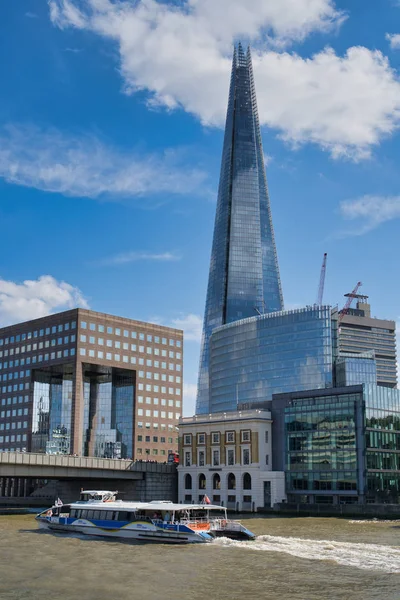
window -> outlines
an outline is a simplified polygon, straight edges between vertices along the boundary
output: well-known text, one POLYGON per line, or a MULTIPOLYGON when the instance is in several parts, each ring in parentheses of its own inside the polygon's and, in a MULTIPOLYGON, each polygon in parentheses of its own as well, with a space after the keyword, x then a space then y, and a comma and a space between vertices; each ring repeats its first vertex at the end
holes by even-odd
POLYGON ((227 431, 225 434, 226 443, 234 443, 235 441, 235 432, 233 431, 227 431))
POLYGON ((198 466, 205 466, 205 451, 203 450, 199 450, 198 453, 198 466))
POLYGON ((219 444, 220 442, 220 433, 218 432, 214 432, 210 435, 212 435, 212 444, 219 444))
POLYGON ((226 464, 229 466, 233 466, 235 463, 235 451, 233 448, 229 448, 228 450, 227 448, 227 459, 226 464))
MULTIPOLYGON (((206 441, 206 434, 204 433, 199 433, 197 436, 197 441, 198 445, 205 445, 206 441)), ((177 401, 177 405, 178 407, 178 403, 177 401)))
POLYGON ((249 465, 250 463, 250 450, 245 448, 243 449, 242 450, 242 465, 249 465))
POLYGON ((199 477, 199 489, 204 490, 206 489, 206 478, 204 474, 200 474, 199 477))
MULTIPOLYGON (((192 441, 192 435, 190 434, 185 434, 184 437, 184 445, 191 445, 192 441)), ((165 417, 165 412, 164 414, 164 419, 165 417)))
POLYGON ((213 449, 212 458, 212 462, 213 466, 219 466, 220 462, 220 453, 219 449, 213 449))
POLYGON ((269 456, 267 453, 265 463, 268 467, 269 463, 269 456))
POLYGON ((192 488, 192 477, 190 474, 186 474, 185 477, 185 489, 187 490, 191 490, 192 488))
POLYGON ((265 431, 265 443, 267 443, 268 445, 269 441, 269 431, 265 431))
POLYGON ((228 486, 228 490, 235 490, 236 488, 236 478, 234 474, 229 472, 227 480, 228 486))
POLYGON ((249 473, 245 473, 243 476, 243 489, 245 490, 249 490, 253 489, 251 487, 252 483, 251 482, 251 476, 249 473))
POLYGON ((83 321, 81 321, 81 327, 82 329, 86 329, 87 327, 87 323, 83 321))
POLYGON ((89 329, 92 331, 96 331, 96 325, 94 323, 90 323, 89 325, 89 329))
POLYGON ((250 430, 245 430, 241 432, 241 441, 244 442, 250 442, 250 430))
POLYGON ((185 454, 185 466, 191 466, 191 451, 186 451, 185 454))

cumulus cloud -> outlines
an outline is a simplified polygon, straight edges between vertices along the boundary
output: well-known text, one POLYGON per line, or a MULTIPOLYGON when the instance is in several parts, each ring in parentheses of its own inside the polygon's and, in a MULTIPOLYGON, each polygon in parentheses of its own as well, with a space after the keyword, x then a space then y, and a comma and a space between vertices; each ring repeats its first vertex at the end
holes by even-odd
POLYGON ((171 326, 180 329, 184 330, 184 341, 194 341, 200 343, 202 334, 202 328, 203 322, 200 316, 195 314, 190 314, 185 315, 181 315, 171 321, 171 326))
POLYGON ((196 116, 206 125, 223 126, 228 91, 232 41, 241 37, 250 41, 254 48, 253 57, 261 123, 277 130, 284 140, 295 146, 310 142, 317 144, 336 157, 364 158, 369 156, 372 147, 398 127, 400 115, 400 83, 383 53, 362 47, 351 47, 340 57, 329 47, 311 57, 304 58, 295 53, 276 51, 295 40, 301 40, 314 31, 327 31, 340 25, 345 17, 330 0, 254 0, 250 3, 242 0, 182 0, 179 5, 149 0, 138 0, 134 3, 123 0, 50 0, 50 16, 54 25, 61 28, 72 27, 89 30, 116 43, 120 54, 120 69, 127 94, 143 89, 149 91, 149 103, 171 109, 182 108, 196 116))
POLYGON ((58 281, 50 275, 44 275, 35 280, 27 280, 20 283, 0 279, 0 326, 5 326, 16 322, 29 320, 45 316, 52 313, 77 307, 88 308, 87 301, 79 289, 63 281, 58 281))
POLYGON ((171 151, 161 155, 126 152, 110 147, 94 136, 86 136, 68 135, 56 130, 43 131, 35 127, 9 126, 0 130, 0 176, 10 183, 32 187, 49 192, 55 192, 71 196, 95 198, 101 196, 111 196, 115 198, 126 198, 151 194, 175 194, 198 193, 207 176, 198 169, 187 168, 178 152, 171 151))
POLYGON ((357 228, 346 233, 356 235, 362 235, 374 229, 383 223, 391 220, 400 218, 400 196, 380 196, 366 195, 357 199, 342 201, 340 204, 340 213, 345 219, 357 222, 357 228))
POLYGON ((107 266, 113 266, 122 265, 134 262, 144 261, 167 262, 179 261, 182 257, 173 252, 155 253, 135 251, 131 251, 129 252, 121 253, 111 257, 100 260, 95 264, 107 266))
POLYGON ((400 48, 400 34, 391 34, 387 33, 385 37, 386 37, 386 40, 388 40, 391 48, 396 50, 400 48))

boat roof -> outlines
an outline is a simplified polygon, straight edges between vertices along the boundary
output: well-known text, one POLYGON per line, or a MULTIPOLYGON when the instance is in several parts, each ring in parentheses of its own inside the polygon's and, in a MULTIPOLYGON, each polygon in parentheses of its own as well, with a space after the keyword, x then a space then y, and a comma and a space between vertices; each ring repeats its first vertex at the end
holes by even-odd
POLYGON ((210 504, 181 504, 163 501, 143 502, 126 501, 118 500, 113 502, 104 502, 100 501, 96 502, 91 501, 87 503, 80 501, 81 502, 70 503, 71 508, 86 508, 91 510, 96 509, 112 510, 116 509, 129 511, 140 510, 166 511, 201 510, 221 510, 225 511, 226 507, 210 504))

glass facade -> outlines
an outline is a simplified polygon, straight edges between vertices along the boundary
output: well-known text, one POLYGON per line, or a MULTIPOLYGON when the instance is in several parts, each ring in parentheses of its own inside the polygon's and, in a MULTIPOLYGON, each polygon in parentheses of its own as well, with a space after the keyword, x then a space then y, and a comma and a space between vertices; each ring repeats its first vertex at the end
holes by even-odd
POLYGON ((293 400, 292 405, 285 409, 286 477, 287 493, 302 491, 314 494, 324 492, 329 495, 333 492, 337 493, 352 492, 356 494, 359 487, 357 465, 357 403, 361 398, 361 394, 344 394, 315 398, 293 400))
POLYGON ((210 412, 209 383, 209 341, 211 333, 216 327, 255 315, 282 310, 283 302, 267 184, 255 91, 250 50, 245 55, 240 44, 234 53, 219 186, 203 331, 196 413, 206 413, 210 412))
POLYGON ((45 369, 33 371, 33 404, 32 427, 32 437, 31 448, 32 452, 52 454, 69 454, 71 446, 73 376, 73 365, 60 365, 45 369))
POLYGON ((130 370, 83 364, 84 411, 83 428, 83 451, 85 456, 92 456, 104 458, 131 458, 133 454, 134 426, 135 391, 135 372, 130 370))
POLYGON ((370 501, 396 503, 400 502, 400 390, 378 386, 364 385, 366 441, 367 495, 370 501))
POLYGON ((339 387, 354 385, 359 385, 364 383, 377 385, 377 371, 374 353, 365 354, 352 354, 341 356, 340 355, 336 362, 336 386, 339 387))
POLYGON ((330 307, 323 306, 269 314, 244 320, 219 328, 212 334, 210 344, 211 351, 210 374, 210 412, 236 410, 239 404, 257 403, 272 399, 272 394, 311 389, 333 387, 333 359, 336 341, 336 321, 332 320, 330 307))

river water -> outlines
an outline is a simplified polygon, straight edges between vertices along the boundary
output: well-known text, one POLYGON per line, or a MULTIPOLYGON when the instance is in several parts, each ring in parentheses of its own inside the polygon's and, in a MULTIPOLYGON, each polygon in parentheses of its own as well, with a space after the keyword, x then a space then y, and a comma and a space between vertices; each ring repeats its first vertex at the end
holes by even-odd
POLYGON ((48 533, 37 528, 33 515, 0 516, 0 600, 9 600, 207 600, 256 598, 274 600, 400 600, 400 521, 358 521, 318 518, 246 518, 245 525, 259 536, 255 542, 235 542, 222 538, 210 544, 175 546, 130 543, 48 533))

